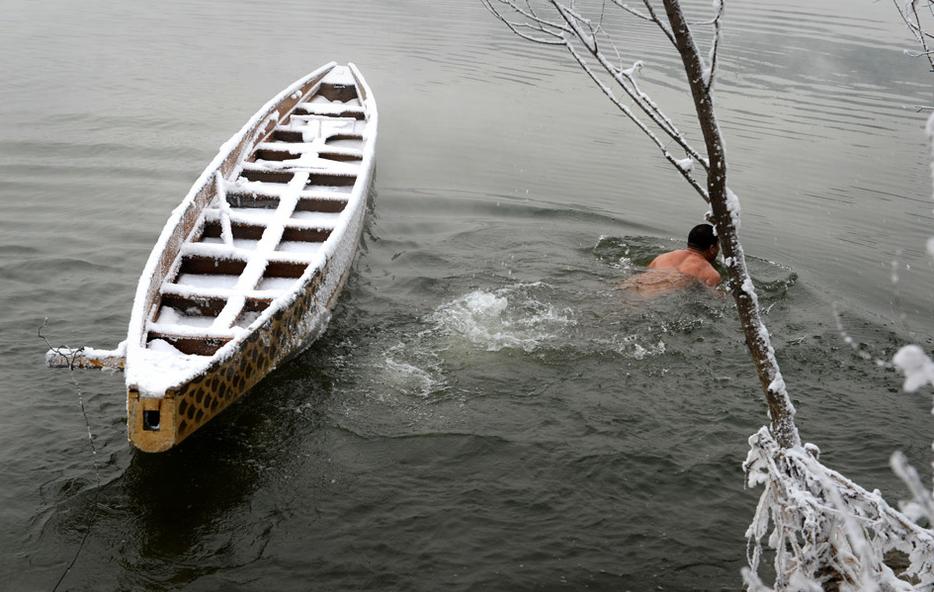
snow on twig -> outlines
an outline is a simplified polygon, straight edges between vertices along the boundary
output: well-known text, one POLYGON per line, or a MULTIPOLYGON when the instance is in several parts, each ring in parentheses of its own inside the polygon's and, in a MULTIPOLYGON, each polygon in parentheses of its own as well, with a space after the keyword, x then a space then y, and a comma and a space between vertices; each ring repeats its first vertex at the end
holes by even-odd
POLYGON ((898 450, 890 457, 890 465, 893 471, 908 488, 913 499, 901 508, 916 522, 926 518, 929 525, 934 525, 934 497, 926 490, 916 469, 909 464, 905 455, 898 450))
POLYGON ((914 591, 929 590, 934 583, 934 532, 917 525, 907 516, 891 508, 877 492, 869 492, 821 463, 806 447, 781 448, 764 426, 749 439, 750 451, 743 465, 749 487, 764 486, 752 524, 747 531, 748 548, 748 568, 743 574, 748 590, 764 591, 821 590, 835 586, 842 590, 887 590, 914 591), (774 550, 775 585, 770 589, 759 579, 758 572, 764 543, 774 550), (892 552, 902 553, 908 562, 898 574, 888 564, 892 552))
POLYGON ((911 33, 922 48, 921 52, 914 54, 908 54, 914 57, 926 57, 931 66, 931 70, 934 71, 934 52, 929 48, 928 39, 934 40, 934 34, 927 31, 922 21, 918 11, 918 4, 922 3, 926 4, 931 17, 934 17, 934 0, 907 0, 904 5, 899 4, 899 0, 892 0, 899 14, 911 33))
MULTIPOLYGON (((546 3, 561 17, 561 21, 546 18, 528 2, 521 6, 514 0, 482 0, 485 7, 514 33, 521 38, 541 44, 564 46, 600 89, 660 150, 665 158, 705 201, 709 201, 706 189, 691 174, 691 169, 679 165, 677 160, 668 151, 666 145, 649 126, 615 95, 608 85, 603 82, 578 48, 573 47, 576 43, 586 49, 586 53, 609 75, 634 105, 640 111, 659 129, 684 151, 687 156, 707 171, 709 167, 708 158, 693 148, 675 124, 639 86, 637 76, 643 62, 637 61, 629 68, 613 65, 602 45, 607 45, 615 56, 615 63, 621 63, 621 51, 603 25, 604 15, 602 11, 596 24, 573 7, 573 3, 563 3, 556 0, 550 0, 546 3)), ((644 0, 646 12, 637 11, 617 0, 611 0, 612 4, 640 19, 656 23, 667 37, 674 42, 671 32, 658 17, 648 0, 644 0)))
MULTIPOLYGON (((532 9, 515 6, 515 0, 497 0, 500 6, 512 6, 508 15, 496 10, 490 0, 485 0, 498 18, 515 30, 516 21, 532 17, 531 26, 559 36, 572 57, 614 105, 642 131, 661 152, 663 156, 702 198, 724 217, 721 242, 728 257, 737 308, 768 404, 777 436, 784 445, 795 445, 799 440, 793 421, 794 410, 775 358, 769 335, 762 322, 754 289, 745 266, 743 251, 734 230, 739 226, 739 201, 726 186, 726 165, 710 93, 709 76, 705 76, 703 63, 677 0, 664 0, 667 27, 656 14, 649 0, 643 0, 646 12, 637 11, 637 18, 645 16, 657 24, 681 54, 708 154, 702 154, 690 144, 674 123, 640 87, 638 80, 639 62, 629 69, 612 63, 602 43, 610 36, 603 26, 603 12, 597 24, 576 8, 573 0, 543 0, 542 4, 550 6, 564 22, 545 19, 532 9), (697 180, 693 174, 695 162, 705 171, 706 182, 697 180), (668 150, 669 140, 684 151, 684 157, 674 155, 668 150), (619 88, 632 104, 632 108, 619 97, 611 86, 619 88), (615 85, 604 79, 604 74, 609 75, 615 85)), ((715 4, 714 21, 718 27, 722 14, 722 4, 715 4)), ((612 0, 615 6, 622 6, 618 1, 612 0)), ((609 43, 618 54, 615 44, 609 43)))
MULTIPOLYGON (((665 115, 654 101, 640 89, 634 74, 643 68, 641 66, 628 70, 617 70, 597 47, 586 43, 588 36, 581 28, 579 22, 582 17, 554 0, 552 3, 577 38, 581 40, 592 56, 605 71, 610 74, 624 92, 653 122, 657 126, 686 152, 703 166, 706 171, 709 167, 708 160, 689 144, 670 118, 665 115)), ((572 48, 569 41, 568 47, 581 67, 585 69, 606 95, 613 100, 613 94, 604 83, 599 80, 577 51, 572 48)), ((648 128, 636 120, 628 109, 624 113, 639 125, 641 130, 645 133, 665 152, 664 146, 648 128)), ((706 201, 710 201, 705 191, 699 192, 706 201)), ((674 164, 674 159, 665 158, 674 164)), ((635 64, 643 64, 638 60, 635 64)), ((618 101, 613 102, 618 105, 618 101)))
POLYGON ((646 14, 641 13, 626 4, 622 3, 618 0, 612 0, 613 4, 628 13, 641 19, 654 23, 663 33, 673 46, 677 46, 674 37, 670 29, 657 15, 649 0, 642 0, 646 10, 646 14))
POLYGON ((615 5, 624 11, 640 19, 651 22, 654 20, 650 15, 641 13, 636 10, 632 8, 627 4, 619 2, 619 0, 611 0, 615 5))
MULTIPOLYGON (((934 491, 926 490, 917 471, 909 464, 903 452, 897 451, 891 456, 890 464, 893 471, 905 484, 913 498, 901 507, 917 520, 926 519, 929 525, 934 526, 934 491)), ((913 344, 902 346, 893 356, 891 364, 900 370, 904 376, 903 391, 914 392, 927 385, 934 386, 934 362, 920 346, 913 344)), ((932 184, 934 184, 934 113, 927 119, 926 132, 930 143, 932 184)), ((934 237, 927 242, 928 252, 934 256, 934 237)), ((934 460, 931 465, 934 469, 934 460)))
POLYGON ((514 34, 526 40, 545 45, 564 45, 562 34, 565 30, 564 26, 539 17, 528 1, 525 8, 519 6, 512 0, 481 0, 484 6, 499 20, 505 24, 514 34), (519 16, 523 20, 514 20, 509 18, 495 6, 494 2, 507 8, 514 14, 519 16), (525 32, 527 30, 541 34, 546 37, 538 37, 525 32))
POLYGON ((713 39, 708 59, 710 66, 705 72, 705 91, 709 96, 713 88, 718 60, 719 48, 721 40, 721 19, 723 15, 725 0, 713 0, 713 6, 715 11, 715 15, 711 24, 713 28, 713 39))
POLYGON ((593 71, 576 49, 568 43, 567 47, 569 51, 581 67, 611 101, 618 108, 643 131, 662 152, 665 159, 672 164, 702 198, 709 203, 709 196, 706 189, 691 175, 690 170, 679 167, 678 162, 661 141, 628 107, 617 98, 610 88, 606 86, 593 71))

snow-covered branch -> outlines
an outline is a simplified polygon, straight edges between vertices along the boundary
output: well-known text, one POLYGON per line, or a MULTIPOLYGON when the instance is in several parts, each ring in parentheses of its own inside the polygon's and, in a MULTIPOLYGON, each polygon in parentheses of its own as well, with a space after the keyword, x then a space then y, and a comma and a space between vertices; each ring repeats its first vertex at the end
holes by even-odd
POLYGON ((922 52, 912 52, 908 54, 917 57, 926 57, 931 67, 931 71, 934 71, 934 52, 931 48, 931 43, 934 39, 934 33, 929 32, 929 27, 934 19, 934 0, 906 0, 903 5, 897 0, 893 0, 896 9, 909 30, 922 48, 922 52), (926 7, 928 21, 927 26, 920 15, 925 12, 922 8, 919 12, 919 5, 926 7))
MULTIPOLYGON (((811 590, 930 591, 934 588, 934 495, 925 487, 921 477, 901 452, 895 452, 890 459, 891 469, 905 483, 911 496, 910 500, 900 504, 901 512, 892 509, 878 492, 869 492, 821 464, 816 453, 809 453, 807 447, 781 447, 765 428, 750 438, 750 451, 744 466, 749 487, 764 485, 755 517, 748 531, 748 568, 742 573, 748 590, 758 592, 811 590), (758 574, 764 539, 773 551, 775 576, 774 589, 764 584, 758 574), (928 529, 918 525, 926 521, 928 529)), ((904 390, 912 392, 929 385, 934 386, 934 362, 922 348, 916 345, 905 345, 895 354, 890 363, 857 349, 860 356, 883 367, 894 366, 904 374, 904 390)), ((911 0, 903 7, 895 1, 902 17, 927 53, 925 36, 919 20, 918 0, 911 0)), ((932 176, 934 172, 934 118, 933 114, 927 123, 932 149, 932 176)), ((852 338, 845 331, 835 308, 834 313, 840 333, 847 344, 855 348, 852 338)), ((924 0, 930 13, 933 0, 924 0)), ((931 239, 928 251, 934 254, 931 239)))
MULTIPOLYGON (((917 520, 926 519, 930 528, 934 528, 934 491, 925 489, 919 474, 908 462, 903 453, 896 451, 892 456, 890 462, 892 469, 908 488, 912 496, 911 500, 903 505, 903 509, 917 520)), ((913 392, 925 386, 934 386, 934 362, 920 346, 911 344, 900 348, 892 358, 892 364, 904 374, 905 378, 903 389, 908 392, 913 392)), ((895 4, 902 18, 922 48, 921 55, 925 55, 931 65, 931 71, 934 72, 934 50, 930 49, 928 39, 934 39, 926 30, 919 12, 919 5, 926 5, 928 18, 934 21, 934 0, 909 0, 903 7, 895 0, 895 4)), ((934 185, 934 112, 928 118, 926 128, 931 153, 930 158, 932 185, 934 185)), ((927 244, 928 253, 934 258, 934 238, 929 238, 927 244)), ((934 460, 931 465, 934 469, 934 460)))
POLYGON ((721 44, 721 22, 724 12, 723 0, 716 0, 713 5, 711 49, 708 56, 709 64, 701 57, 678 0, 662 0, 665 20, 653 6, 653 0, 642 0, 644 11, 615 0, 610 1, 625 15, 656 26, 677 50, 681 58, 704 142, 704 151, 695 148, 674 122, 640 86, 638 77, 645 64, 636 59, 630 67, 623 67, 620 49, 605 26, 607 5, 605 1, 594 19, 579 10, 574 0, 540 0, 535 8, 530 0, 521 5, 515 0, 482 0, 490 11, 520 37, 555 45, 564 45, 581 68, 607 97, 660 151, 665 159, 711 207, 710 220, 715 224, 728 270, 734 301, 767 403, 775 437, 784 446, 795 446, 800 442, 793 418, 795 413, 771 345, 769 333, 764 324, 755 291, 745 263, 745 256, 738 237, 740 210, 738 197, 727 188, 727 167, 723 144, 713 107, 712 90, 721 44), (684 156, 676 156, 667 148, 672 142, 684 152, 684 156), (695 162, 706 176, 706 182, 694 177, 695 162))
POLYGON ((674 47, 676 44, 673 34, 668 26, 657 15, 649 0, 642 0, 647 14, 640 13, 627 5, 616 0, 612 0, 613 3, 625 11, 637 17, 655 24, 663 33, 674 47))
POLYGON ((762 428, 749 439, 750 451, 743 466, 749 487, 764 486, 752 524, 746 534, 748 542, 747 567, 743 573, 747 588, 758 592, 838 589, 868 591, 874 590, 929 591, 934 584, 934 532, 917 525, 906 515, 890 507, 878 492, 870 492, 819 462, 816 446, 781 448, 766 429, 762 428), (774 551, 775 582, 773 588, 766 586, 758 575, 765 544, 774 551))
POLYGON ((711 25, 713 29, 713 39, 708 59, 709 67, 705 71, 705 91, 710 94, 714 84, 715 77, 718 60, 719 49, 721 40, 721 20, 724 10, 725 0, 714 0, 714 5, 716 13, 712 21, 711 25))
MULTIPOLYGON (((645 134, 674 168, 705 201, 710 201, 705 188, 693 175, 694 161, 706 172, 709 167, 708 158, 690 144, 686 137, 651 97, 640 88, 637 76, 644 66, 643 62, 636 60, 630 68, 622 65, 622 53, 611 33, 604 26, 606 5, 602 7, 598 18, 592 19, 579 11, 571 1, 546 0, 540 3, 544 7, 537 10, 531 2, 521 4, 516 0, 481 0, 487 9, 519 36, 533 42, 566 47, 570 54, 613 104, 645 134), (678 157, 670 153, 668 145, 672 142, 684 151, 684 157, 678 157), (549 18, 542 16, 546 8, 555 17, 549 18), (615 94, 619 91, 628 100, 628 104, 615 94), (610 75, 606 82, 601 76, 610 75)), ((656 25, 674 44, 674 38, 668 26, 661 20, 648 0, 643 0, 645 12, 636 10, 617 0, 611 0, 613 5, 627 14, 656 25)))
POLYGON ((740 221, 740 205, 738 197, 727 187, 727 161, 712 99, 704 75, 704 65, 691 31, 678 0, 663 0, 669 23, 674 34, 687 78, 710 164, 707 176, 707 188, 710 199, 712 219, 716 229, 729 276, 734 302, 768 407, 774 436, 783 447, 799 446, 800 440, 794 421, 795 409, 790 398, 771 343, 770 335, 764 323, 753 283, 748 271, 743 248, 738 236, 740 221))
MULTIPOLYGON (((727 185, 727 163, 712 97, 718 68, 724 0, 713 1, 712 33, 707 60, 703 60, 678 0, 642 0, 642 8, 634 8, 617 0, 609 1, 626 16, 657 27, 676 49, 681 57, 705 149, 695 148, 638 82, 643 63, 637 59, 624 68, 623 54, 606 25, 606 1, 595 19, 581 12, 573 0, 539 0, 544 9, 536 9, 529 0, 482 0, 492 13, 520 37, 566 48, 577 64, 619 110, 661 151, 663 156, 711 206, 710 218, 716 227, 738 313, 768 406, 771 425, 750 438, 751 449, 744 466, 749 487, 764 486, 754 519, 747 533, 749 567, 742 573, 748 590, 759 592, 813 590, 880 590, 917 591, 934 589, 934 532, 915 523, 912 518, 934 521, 934 504, 919 475, 900 454, 893 455, 892 468, 906 483, 912 496, 903 513, 891 508, 877 492, 869 492, 819 462, 817 446, 802 445, 794 421, 794 411, 766 329, 738 235, 740 223, 740 201, 727 185), (773 588, 764 583, 759 575, 764 543, 773 550, 775 574, 773 588), (666 147, 673 141, 686 155, 677 159, 666 147), (704 183, 694 177, 695 162, 707 176, 704 183), (664 18, 653 8, 653 2, 664 5, 664 18)), ((934 18, 934 0, 893 0, 934 70, 934 55, 923 19, 934 18)), ((891 363, 906 373, 906 389, 934 383, 934 363, 918 346, 905 346, 891 363)), ((934 135, 934 114, 927 128, 934 135)), ((928 249, 934 257, 934 238, 928 249)))
POLYGON ((510 28, 512 32, 523 39, 541 44, 552 45, 565 45, 563 34, 567 31, 559 24, 540 18, 529 2, 523 7, 512 0, 481 0, 482 4, 495 16, 510 28))

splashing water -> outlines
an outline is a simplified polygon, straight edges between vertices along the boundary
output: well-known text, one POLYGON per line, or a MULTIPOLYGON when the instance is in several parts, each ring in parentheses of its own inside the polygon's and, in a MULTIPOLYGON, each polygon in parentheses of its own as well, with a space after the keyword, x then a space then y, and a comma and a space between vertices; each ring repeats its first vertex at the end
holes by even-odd
POLYGON ((625 356, 638 360, 642 360, 648 356, 656 356, 666 353, 666 346, 663 340, 659 339, 656 343, 650 343, 640 342, 640 336, 636 334, 632 334, 622 338, 616 349, 617 352, 625 356))
POLYGON ((576 324, 569 309, 560 311, 552 305, 544 303, 532 296, 531 291, 548 287, 540 282, 530 284, 519 284, 491 291, 476 290, 439 307, 430 317, 440 330, 450 335, 461 336, 474 345, 494 353, 506 348, 519 349, 529 353, 535 351, 558 339, 565 328, 576 324))
POLYGON ((384 360, 381 366, 380 378, 384 388, 395 393, 405 395, 414 395, 421 398, 427 398, 431 395, 445 390, 447 385, 443 378, 440 360, 431 352, 424 347, 408 346, 402 342, 386 350, 384 360))

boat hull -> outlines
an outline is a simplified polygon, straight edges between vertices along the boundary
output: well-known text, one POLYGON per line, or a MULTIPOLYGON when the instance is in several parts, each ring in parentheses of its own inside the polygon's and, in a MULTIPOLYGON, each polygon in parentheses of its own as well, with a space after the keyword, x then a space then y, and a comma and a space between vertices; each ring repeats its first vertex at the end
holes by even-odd
POLYGON ((132 388, 128 388, 128 435, 133 445, 144 452, 163 452, 177 445, 247 393, 282 362, 306 349, 324 332, 330 319, 331 312, 350 273, 361 235, 365 210, 364 204, 355 215, 346 235, 345 257, 329 260, 322 271, 312 276, 305 287, 291 305, 280 310, 243 340, 242 344, 230 358, 215 363, 203 374, 179 387, 168 390, 162 398, 145 397, 132 388), (158 423, 147 420, 147 414, 157 414, 158 423))
MULTIPOLYGON (((351 270, 363 229, 368 191, 372 183, 375 140, 376 110, 364 81, 359 77, 358 84, 369 107, 366 115, 370 137, 354 184, 340 228, 333 231, 321 264, 308 269, 302 276, 297 287, 287 295, 276 299, 268 311, 249 327, 249 332, 221 349, 201 371, 155 395, 138 387, 128 377, 127 396, 128 438, 135 447, 146 452, 163 452, 179 444, 248 392, 280 364, 309 346, 323 333, 330 319, 331 312, 351 270)), ((161 241, 172 251, 195 231, 197 202, 209 203, 199 195, 206 190, 196 184, 192 191, 195 200, 189 201, 175 229, 161 241)), ((134 315, 145 320, 158 296, 154 291, 157 280, 142 282, 136 298, 146 297, 143 306, 134 306, 134 315)), ((178 255, 154 252, 150 265, 157 273, 152 277, 168 276, 171 262, 178 255)), ((131 321, 130 343, 145 342, 145 330, 140 328, 135 336, 131 321)), ((312 80, 301 87, 303 91, 316 83, 312 80)), ((292 102, 291 109, 297 101, 290 94, 286 100, 292 102)), ((262 135, 270 133, 261 122, 262 135)), ((236 150, 243 151, 242 141, 236 150)))

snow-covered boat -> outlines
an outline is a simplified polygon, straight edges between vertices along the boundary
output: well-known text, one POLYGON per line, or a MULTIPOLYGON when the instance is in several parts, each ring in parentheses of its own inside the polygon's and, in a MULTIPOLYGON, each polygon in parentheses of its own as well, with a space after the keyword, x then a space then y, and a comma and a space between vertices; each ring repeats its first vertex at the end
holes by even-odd
MULTIPOLYGON (((371 91, 355 66, 330 63, 293 83, 265 105, 221 149, 168 220, 139 280, 123 352, 110 357, 87 354, 88 365, 125 365, 129 440, 142 451, 164 451, 181 442, 245 393, 282 362, 310 345, 324 331, 336 300, 348 276, 360 238, 373 170, 378 113, 371 91)), ((50 365, 57 356, 50 351, 50 365)))

